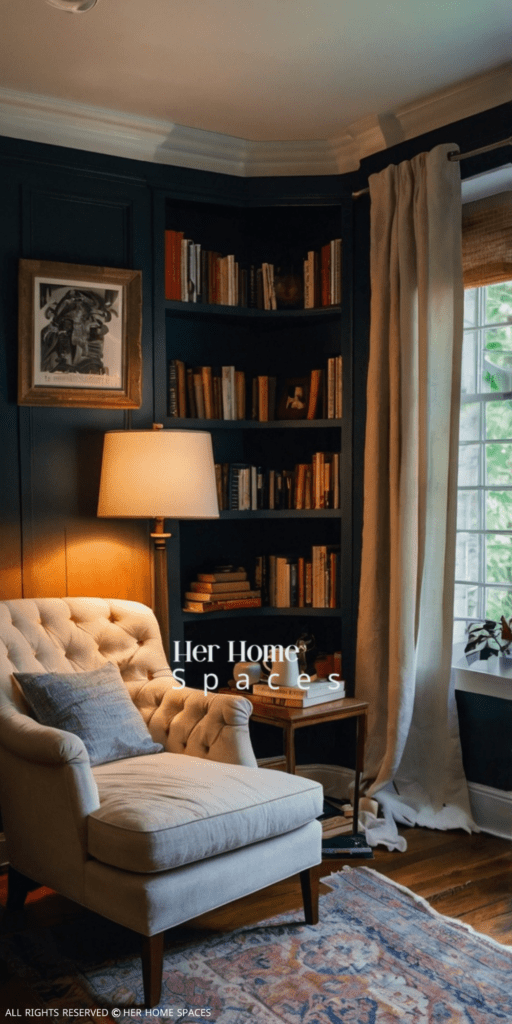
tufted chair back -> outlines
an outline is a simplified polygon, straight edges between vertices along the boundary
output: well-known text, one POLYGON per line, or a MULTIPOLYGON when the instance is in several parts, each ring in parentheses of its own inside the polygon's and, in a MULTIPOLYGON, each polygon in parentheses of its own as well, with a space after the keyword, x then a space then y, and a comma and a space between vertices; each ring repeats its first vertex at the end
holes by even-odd
POLYGON ((133 701, 143 717, 155 741, 162 743, 167 751, 232 763, 234 733, 240 734, 236 762, 253 766, 256 762, 247 732, 247 702, 220 696, 215 711, 209 699, 200 691, 182 687, 172 674, 164 653, 158 624, 152 610, 137 602, 83 597, 21 599, 0 602, 0 705, 10 704, 25 714, 31 714, 22 696, 12 682, 12 672, 80 672, 98 668, 109 661, 118 666, 133 701))
POLYGON ((98 668, 109 661, 117 664, 132 696, 142 684, 160 676, 169 677, 170 671, 162 646, 158 625, 152 611, 145 606, 134 602, 91 598, 67 598, 23 599, 0 602, 0 687, 9 699, 14 699, 10 676, 13 671, 36 672, 80 672, 98 668))

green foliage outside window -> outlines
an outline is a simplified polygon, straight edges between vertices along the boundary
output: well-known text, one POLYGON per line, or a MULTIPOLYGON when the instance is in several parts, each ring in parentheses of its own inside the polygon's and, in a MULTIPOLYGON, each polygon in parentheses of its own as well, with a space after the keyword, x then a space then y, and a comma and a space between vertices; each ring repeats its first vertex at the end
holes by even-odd
POLYGON ((512 616, 512 280, 466 291, 464 315, 465 332, 463 358, 461 424, 460 429, 457 578, 460 582, 456 587, 455 615, 463 619, 483 616, 500 622, 502 614, 509 620, 512 616), (465 394, 470 400, 464 403, 465 394))
POLYGON ((510 386, 512 374, 512 329, 506 324, 512 324, 512 288, 510 282, 496 284, 486 287, 486 300, 485 319, 488 324, 500 324, 500 326, 487 331, 485 343, 483 378, 491 391, 500 392, 511 390, 510 386), (497 367, 493 372, 492 366, 497 367))

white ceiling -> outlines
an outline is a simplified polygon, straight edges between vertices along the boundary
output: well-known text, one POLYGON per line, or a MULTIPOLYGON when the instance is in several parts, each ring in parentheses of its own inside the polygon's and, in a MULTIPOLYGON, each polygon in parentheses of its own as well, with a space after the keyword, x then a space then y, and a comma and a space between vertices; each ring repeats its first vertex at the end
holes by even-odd
POLYGON ((234 173, 244 173, 243 163, 273 153, 274 164, 279 152, 324 160, 325 145, 340 170, 340 152, 357 139, 355 158, 411 135, 425 113, 426 129, 453 119, 454 104, 462 104, 462 117, 512 98, 511 71, 512 3, 506 0, 413 0, 201 0, 99 0, 96 7, 84 15, 59 11, 41 0, 0 0, 0 131, 40 139, 43 123, 70 122, 80 123, 84 132, 111 134, 110 151, 121 144, 121 136, 154 138, 152 159, 166 159, 173 132, 183 152, 209 146, 201 133, 213 133, 209 148, 229 151, 234 173), (199 135, 184 134, 182 128, 199 130, 199 135))

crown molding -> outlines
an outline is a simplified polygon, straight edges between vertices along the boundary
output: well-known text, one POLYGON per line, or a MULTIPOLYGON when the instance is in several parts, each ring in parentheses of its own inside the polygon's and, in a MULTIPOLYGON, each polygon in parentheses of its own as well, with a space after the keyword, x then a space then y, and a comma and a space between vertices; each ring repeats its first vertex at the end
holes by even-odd
POLYGON ((307 141, 252 141, 175 124, 8 89, 0 89, 0 132, 11 137, 140 160, 244 177, 332 175, 357 170, 361 159, 398 143, 512 100, 512 63, 387 113, 365 117, 329 139, 307 141))

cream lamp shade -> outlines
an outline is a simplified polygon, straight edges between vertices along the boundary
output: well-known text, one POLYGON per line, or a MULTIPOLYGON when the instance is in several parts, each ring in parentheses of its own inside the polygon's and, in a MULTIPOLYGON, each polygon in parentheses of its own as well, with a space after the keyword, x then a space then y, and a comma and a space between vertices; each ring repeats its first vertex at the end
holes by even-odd
POLYGON ((164 519, 195 519, 218 518, 219 514, 214 462, 211 435, 204 431, 164 430, 156 423, 152 430, 131 431, 127 430, 110 432, 105 435, 98 507, 98 517, 154 519, 154 531, 151 535, 154 543, 154 609, 160 627, 165 654, 169 657, 170 641, 168 577, 166 542, 171 535, 164 531, 164 519))
POLYGON ((128 430, 108 432, 105 436, 98 508, 98 516, 118 518, 161 518, 188 519, 217 518, 219 514, 211 435, 205 431, 156 430, 128 430))

